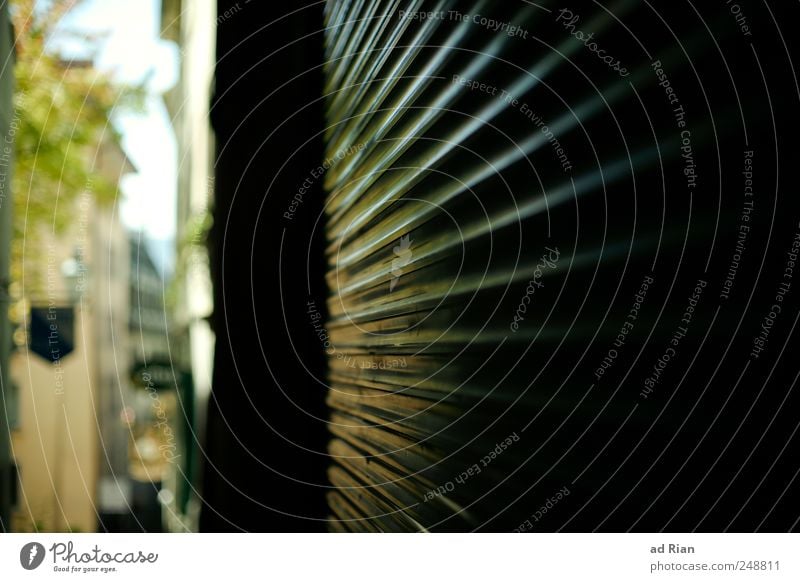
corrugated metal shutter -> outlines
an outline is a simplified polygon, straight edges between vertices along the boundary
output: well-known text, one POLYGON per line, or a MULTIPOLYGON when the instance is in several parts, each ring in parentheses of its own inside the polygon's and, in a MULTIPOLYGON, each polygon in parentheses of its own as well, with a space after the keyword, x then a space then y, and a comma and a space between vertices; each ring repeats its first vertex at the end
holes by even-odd
MULTIPOLYGON (((697 20, 680 28, 671 7, 660 8, 661 16, 640 3, 579 4, 580 28, 594 32, 597 43, 628 68, 622 72, 601 61, 567 30, 552 2, 441 2, 352 0, 327 3, 327 192, 330 397, 332 439, 329 501, 333 530, 382 531, 513 529, 543 506, 560 502, 579 488, 594 494, 629 451, 619 443, 639 438, 656 413, 640 396, 641 380, 668 340, 698 280, 714 280, 708 269, 715 237, 727 241, 718 199, 711 135, 715 127, 684 51, 700 50, 697 20), (708 165, 707 197, 693 199, 674 112, 651 64, 659 58, 690 116, 691 144, 708 165), (597 374, 631 311, 640 303, 634 329, 607 369, 615 383, 597 374), (632 21, 651 31, 647 52, 625 27, 632 21), (657 19, 667 19, 683 37, 679 46, 657 19)), ((683 355, 688 358, 714 311, 710 307, 690 330, 683 355)), ((714 106, 735 113, 732 91, 714 106)), ((575 507, 547 528, 562 526, 575 507)))

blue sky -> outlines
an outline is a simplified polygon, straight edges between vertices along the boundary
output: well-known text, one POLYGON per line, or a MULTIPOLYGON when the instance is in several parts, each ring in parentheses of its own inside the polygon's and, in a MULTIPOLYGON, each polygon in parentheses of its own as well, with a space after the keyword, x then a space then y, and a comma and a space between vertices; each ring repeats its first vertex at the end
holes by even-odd
MULTIPOLYGON (((142 230, 158 249, 167 249, 174 239, 176 215, 177 155, 176 142, 169 117, 161 98, 162 94, 176 84, 180 72, 177 46, 159 38, 161 0, 86 0, 66 16, 62 25, 70 30, 103 34, 95 64, 98 69, 108 72, 121 82, 138 83, 149 75, 147 107, 143 114, 123 114, 112 121, 123 136, 123 148, 138 170, 137 174, 125 177, 121 185, 124 197, 120 207, 120 215, 124 224, 132 230, 142 230)), ((75 57, 83 57, 87 47, 78 41, 58 42, 60 49, 75 57)), ((160 257, 171 265, 171 256, 160 257)))

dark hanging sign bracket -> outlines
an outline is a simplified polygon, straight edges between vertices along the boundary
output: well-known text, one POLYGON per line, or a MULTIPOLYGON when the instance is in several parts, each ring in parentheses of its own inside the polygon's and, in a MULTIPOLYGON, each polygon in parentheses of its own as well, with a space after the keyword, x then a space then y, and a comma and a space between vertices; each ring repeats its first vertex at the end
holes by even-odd
POLYGON ((74 350, 74 307, 53 307, 31 307, 29 350, 52 363, 56 363, 69 354, 74 350))

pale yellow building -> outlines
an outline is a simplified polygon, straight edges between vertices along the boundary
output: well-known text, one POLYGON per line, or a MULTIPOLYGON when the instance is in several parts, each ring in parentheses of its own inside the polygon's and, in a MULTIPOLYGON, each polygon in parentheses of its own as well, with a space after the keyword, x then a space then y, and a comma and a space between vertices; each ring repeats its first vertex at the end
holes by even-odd
MULTIPOLYGON (((17 334, 17 348, 11 358, 11 374, 17 399, 16 421, 12 427, 12 454, 20 477, 16 505, 12 510, 12 529, 16 531, 96 531, 100 517, 129 514, 130 487, 127 453, 130 431, 124 411, 132 398, 128 331, 130 262, 127 235, 119 221, 117 209, 112 205, 100 205, 93 201, 90 184, 76 202, 73 224, 61 235, 44 234, 38 247, 27 249, 30 287, 26 289, 23 280, 23 312, 34 306, 44 310, 74 307, 74 351, 52 363, 28 349, 25 334, 17 334)), ((134 170, 118 145, 106 143, 99 154, 99 171, 114 181, 134 170)))

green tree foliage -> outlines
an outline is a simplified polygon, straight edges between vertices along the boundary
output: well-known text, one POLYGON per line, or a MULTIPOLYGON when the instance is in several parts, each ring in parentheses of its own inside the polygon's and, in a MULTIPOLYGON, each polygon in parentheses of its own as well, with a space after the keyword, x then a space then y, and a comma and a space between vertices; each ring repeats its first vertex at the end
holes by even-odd
MULTIPOLYGON (((110 75, 98 72, 89 61, 69 61, 52 48, 54 35, 70 35, 70 31, 57 28, 62 19, 78 2, 69 0, 54 0, 45 3, 34 0, 12 0, 11 5, 16 40, 15 94, 15 159, 13 179, 14 205, 14 242, 12 248, 12 280, 19 280, 24 263, 44 228, 57 234, 74 219, 76 198, 86 190, 100 202, 113 202, 118 194, 116 185, 98 173, 96 153, 102 141, 120 139, 110 122, 117 109, 141 109, 145 97, 142 87, 123 86, 114 82, 110 75)), ((98 39, 82 35, 81 40, 92 55, 97 49, 98 39)))

